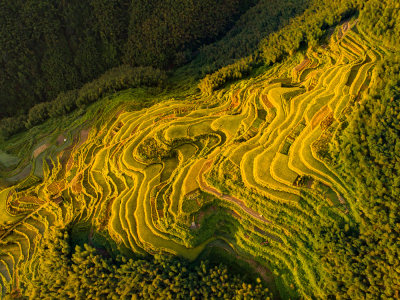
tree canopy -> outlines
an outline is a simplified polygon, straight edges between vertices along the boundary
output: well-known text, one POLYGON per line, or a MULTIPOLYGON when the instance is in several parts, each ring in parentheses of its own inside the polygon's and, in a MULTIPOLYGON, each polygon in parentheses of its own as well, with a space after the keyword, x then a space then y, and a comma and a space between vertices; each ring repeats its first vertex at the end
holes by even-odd
POLYGON ((394 56, 385 59, 378 67, 376 80, 373 89, 358 103, 356 108, 348 120, 348 125, 337 134, 337 138, 331 146, 331 153, 339 166, 341 174, 352 187, 357 207, 362 221, 357 224, 334 224, 319 227, 323 248, 324 266, 332 278, 326 281, 326 287, 332 294, 343 298, 360 299, 376 299, 382 296, 393 298, 399 298, 400 282, 399 268, 400 247, 399 243, 400 235, 399 225, 400 207, 398 200, 400 196, 399 182, 400 174, 400 160, 398 155, 400 148, 400 126, 399 121, 400 109, 399 105, 400 97, 400 75, 399 58, 394 56))
POLYGON ((153 257, 131 259, 119 255, 116 259, 100 255, 99 250, 85 244, 83 248, 77 245, 73 250, 69 243, 69 235, 67 231, 52 228, 42 239, 37 251, 36 258, 31 267, 26 273, 20 274, 22 291, 20 296, 35 299, 55 298, 60 299, 66 298, 83 299, 97 298, 118 299, 202 299, 207 298, 230 299, 269 299, 273 296, 262 286, 259 280, 256 284, 245 282, 239 277, 229 273, 227 267, 223 265, 211 267, 203 261, 195 265, 181 259, 158 255, 153 257))
POLYGON ((88 82, 98 77, 106 71, 122 64, 134 66, 151 66, 157 68, 169 68, 186 62, 200 45, 210 43, 219 37, 231 27, 237 17, 253 4, 252 0, 217 1, 213 0, 208 1, 176 0, 162 1, 158 0, 146 1, 114 0, 66 1, 34 0, 22 1, 6 0, 0 2, 0 104, 2 108, 0 118, 8 117, 27 112, 35 104, 55 99, 59 93, 79 88, 88 82))

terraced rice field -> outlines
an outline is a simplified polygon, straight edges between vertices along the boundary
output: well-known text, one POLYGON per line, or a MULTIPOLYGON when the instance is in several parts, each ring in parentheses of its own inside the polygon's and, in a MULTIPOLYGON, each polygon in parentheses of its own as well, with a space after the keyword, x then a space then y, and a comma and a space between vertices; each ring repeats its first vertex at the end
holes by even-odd
POLYGON ((0 286, 3 294, 18 285, 18 270, 27 267, 42 233, 50 226, 56 226, 72 222, 90 222, 95 229, 110 236, 120 248, 139 254, 167 252, 193 259, 214 239, 229 236, 231 245, 265 261, 285 286, 293 285, 300 295, 315 294, 324 297, 316 282, 323 277, 319 270, 311 224, 327 218, 356 218, 348 189, 336 172, 329 159, 322 154, 320 145, 327 145, 338 127, 374 78, 374 67, 387 50, 375 47, 366 37, 352 28, 334 34, 329 45, 308 52, 304 61, 288 60, 272 67, 259 76, 243 80, 211 96, 166 101, 140 111, 125 111, 104 121, 102 127, 91 129, 87 136, 70 146, 68 159, 62 161, 54 157, 51 164, 44 164, 44 182, 21 189, 18 185, 0 193, 0 205, 8 208, 2 227, 0 245, 0 286), (218 226, 212 233, 203 222, 210 206, 222 211, 218 226), (29 203, 17 200, 24 196, 38 201, 29 203))

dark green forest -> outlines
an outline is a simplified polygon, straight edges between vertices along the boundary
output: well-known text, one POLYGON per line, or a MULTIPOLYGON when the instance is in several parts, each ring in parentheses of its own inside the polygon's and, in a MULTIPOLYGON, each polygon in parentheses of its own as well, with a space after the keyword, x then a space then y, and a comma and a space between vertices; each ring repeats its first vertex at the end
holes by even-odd
POLYGON ((365 30, 381 41, 386 45, 395 49, 399 47, 400 43, 399 37, 400 35, 400 21, 399 17, 400 9, 399 2, 395 0, 387 0, 383 1, 375 0, 369 0, 371 1, 366 1, 365 6, 360 16, 360 21, 365 30))
POLYGON ((347 224, 324 226, 318 230, 322 240, 325 265, 326 271, 331 270, 332 282, 328 282, 326 288, 336 295, 348 296, 353 299, 361 299, 369 297, 377 298, 381 295, 398 298, 400 287, 399 261, 400 253, 399 241, 400 237, 400 204, 398 200, 400 196, 400 117, 400 109, 399 105, 400 97, 400 70, 398 57, 389 57, 378 66, 379 77, 374 88, 348 119, 348 126, 344 128, 336 140, 331 146, 331 153, 341 167, 340 171, 348 183, 352 186, 361 220, 360 224, 347 224))
POLYGON ((133 66, 152 66, 156 68, 169 69, 187 62, 191 57, 193 51, 203 44, 210 43, 219 37, 231 27, 238 16, 254 3, 250 0, 218 1, 164 1, 92 0, 87 2, 77 1, 21 1, 6 1, 0 2, 0 73, 0 104, 2 108, 0 118, 8 117, 27 112, 34 104, 55 99, 59 93, 78 88, 112 68, 123 64, 133 66))
MULTIPOLYGON (((0 4, 0 19, 2 23, 0 35, 1 71, 0 82, 0 103, 3 108, 0 112, 0 134, 6 138, 33 125, 42 123, 47 117, 67 113, 85 101, 73 101, 74 90, 91 88, 114 91, 138 85, 127 85, 110 88, 110 82, 106 87, 100 86, 107 76, 116 76, 115 72, 105 72, 119 66, 130 74, 121 75, 127 77, 136 72, 135 67, 151 67, 155 69, 154 75, 148 69, 145 76, 157 77, 160 70, 171 70, 193 60, 191 73, 202 77, 209 73, 216 72, 201 82, 200 90, 208 92, 221 86, 228 81, 240 78, 255 66, 272 63, 282 58, 285 53, 292 53, 309 42, 315 44, 320 37, 321 30, 333 25, 354 11, 354 5, 349 5, 349 1, 340 1, 325 8, 314 0, 295 0, 282 2, 266 0, 205 1, 129 1, 125 0, 109 1, 94 0, 87 3, 73 1, 57 3, 50 1, 5 1, 0 4), (289 38, 297 28, 299 21, 303 24, 296 39, 289 38), (52 101, 52 104, 40 104, 30 112, 31 108, 37 104, 52 101), (317 20, 306 17, 312 14, 314 18, 318 9, 317 20), (83 86, 94 79, 94 84, 83 86), (286 43, 279 36, 285 36, 286 43), (326 14, 334 14, 327 19, 326 14)), ((144 85, 158 85, 163 77, 158 80, 145 80, 144 85)))

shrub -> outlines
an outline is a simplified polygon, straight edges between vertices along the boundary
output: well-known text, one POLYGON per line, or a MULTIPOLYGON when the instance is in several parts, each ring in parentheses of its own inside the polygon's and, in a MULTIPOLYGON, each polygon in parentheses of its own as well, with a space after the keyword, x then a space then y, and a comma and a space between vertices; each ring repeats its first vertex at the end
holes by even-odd
POLYGON ((7 118, 0 120, 0 134, 3 138, 7 139, 14 134, 22 131, 26 128, 30 128, 34 126, 42 123, 50 117, 56 117, 65 115, 73 110, 78 106, 82 106, 94 102, 108 93, 119 91, 124 89, 142 86, 159 86, 165 81, 166 77, 165 72, 151 67, 138 67, 134 68, 123 64, 122 66, 114 68, 104 73, 101 77, 86 84, 80 90, 72 90, 65 92, 61 92, 54 101, 39 103, 31 108, 27 116, 25 115, 7 118))
POLYGON ((22 131, 26 129, 25 124, 27 117, 26 115, 20 115, 20 116, 5 118, 0 120, 0 136, 5 139, 7 139, 13 135, 22 131))
POLYGON ((77 101, 77 105, 81 106, 85 104, 91 103, 102 97, 107 93, 140 86, 156 86, 162 84, 166 78, 165 72, 151 67, 138 67, 134 68, 123 64, 122 66, 114 68, 104 73, 101 77, 86 84, 79 90, 77 101))
POLYGON ((43 102, 45 103, 40 103, 36 105, 29 110, 27 121, 25 127, 30 128, 43 122, 48 118, 49 114, 49 109, 50 103, 49 103, 43 102))
POLYGON ((49 116, 51 117, 55 117, 65 115, 76 108, 76 103, 78 96, 78 90, 70 90, 72 91, 62 92, 60 93, 55 100, 51 101, 49 105, 49 116))
POLYGON ((206 77, 201 80, 198 86, 201 91, 205 94, 209 94, 213 91, 221 87, 229 81, 241 79, 243 76, 247 75, 255 64, 253 57, 247 57, 249 58, 242 59, 233 64, 227 66, 222 68, 215 72, 206 76, 206 77))

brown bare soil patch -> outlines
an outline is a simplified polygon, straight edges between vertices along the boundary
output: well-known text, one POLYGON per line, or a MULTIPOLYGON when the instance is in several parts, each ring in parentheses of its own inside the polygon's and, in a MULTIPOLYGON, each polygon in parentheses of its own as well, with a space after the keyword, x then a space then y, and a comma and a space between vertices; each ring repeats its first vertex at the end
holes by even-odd
POLYGON ((44 144, 35 149, 33 153, 33 157, 36 158, 44 151, 50 146, 47 142, 46 144, 44 144))
POLYGON ((262 95, 262 100, 266 107, 270 109, 274 107, 274 106, 269 100, 267 95, 262 95))
POLYGON ((21 197, 17 200, 21 203, 26 203, 43 204, 44 202, 44 201, 37 197, 32 195, 25 195, 21 197))
POLYGON ((89 135, 90 129, 82 129, 80 133, 80 137, 79 142, 76 146, 76 148, 80 147, 87 139, 89 135))
POLYGON ((56 139, 57 146, 59 146, 63 144, 65 142, 64 139, 66 139, 64 135, 60 134, 57 138, 57 141, 56 139))
POLYGON ((305 59, 298 65, 293 69, 297 72, 299 72, 303 70, 309 65, 311 61, 307 58, 305 59))
POLYGON ((112 211, 112 206, 114 202, 115 198, 116 197, 113 197, 107 202, 105 216, 103 220, 101 220, 101 225, 100 229, 103 230, 105 230, 106 229, 108 224, 111 217, 112 211))
POLYGON ((53 181, 48 187, 47 185, 47 189, 52 195, 56 195, 58 194, 63 190, 65 189, 65 182, 63 181, 53 181))
POLYGON ((67 162, 66 166, 66 170, 69 171, 70 171, 74 163, 74 158, 71 156, 70 156, 67 162))
POLYGON ((164 210, 163 209, 159 209, 157 210, 158 218, 159 219, 163 219, 164 217, 164 210))
POLYGON ((325 130, 326 129, 335 121, 334 117, 334 113, 332 112, 329 114, 328 114, 326 118, 320 123, 322 130, 325 130))
POLYGON ((72 181, 71 184, 72 192, 76 194, 80 194, 81 193, 83 188, 82 185, 82 174, 78 174, 80 175, 75 176, 72 181))
POLYGON ((237 90, 239 91, 236 91, 232 98, 231 105, 230 103, 229 109, 233 109, 237 107, 239 104, 240 103, 238 95, 239 94, 241 90, 237 90))
POLYGON ((328 105, 326 105, 320 109, 314 116, 311 122, 311 126, 313 130, 319 124, 332 112, 328 105))

